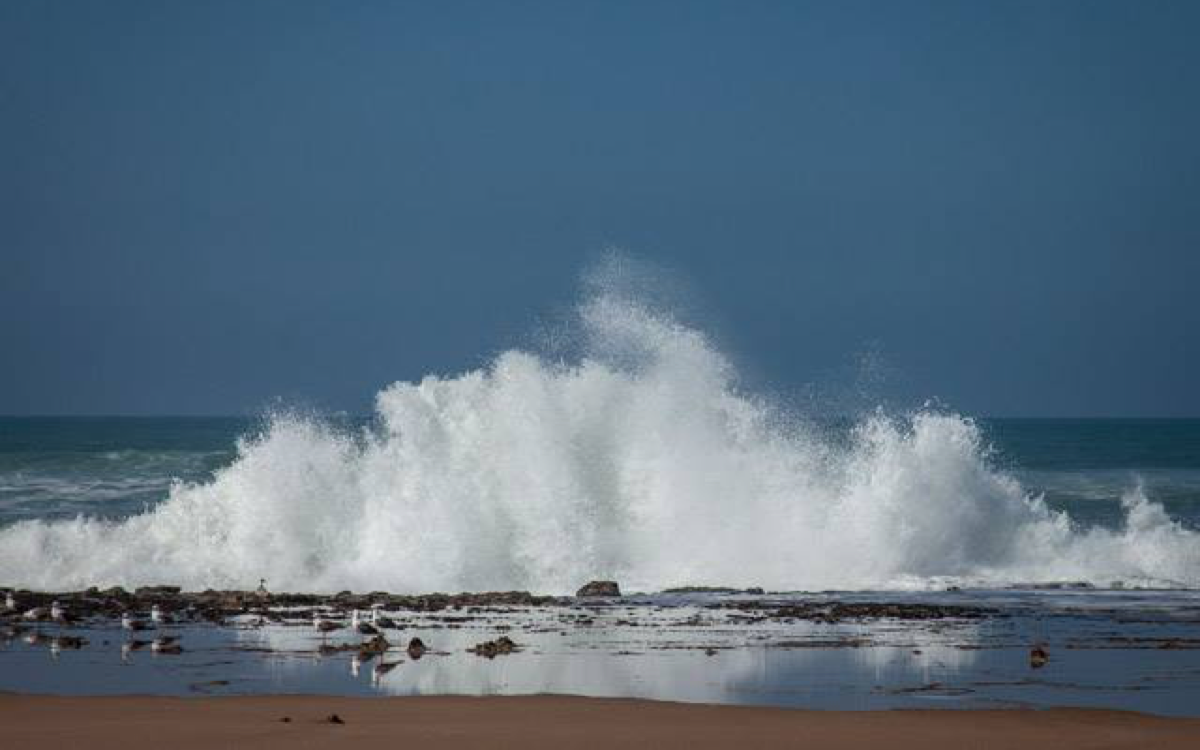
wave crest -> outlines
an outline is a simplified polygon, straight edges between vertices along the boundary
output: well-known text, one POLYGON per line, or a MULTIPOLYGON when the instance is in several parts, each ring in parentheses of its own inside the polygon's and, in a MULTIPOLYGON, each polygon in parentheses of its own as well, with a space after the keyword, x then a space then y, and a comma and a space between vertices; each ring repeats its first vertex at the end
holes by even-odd
POLYGON ((699 583, 795 589, 857 589, 1074 580, 1152 585, 1200 585, 1198 534, 1184 529, 1137 488, 1125 499, 1125 528, 1082 530, 991 465, 980 429, 970 419, 930 409, 900 418, 877 411, 840 438, 737 389, 735 369, 703 334, 627 295, 603 288, 578 308, 583 353, 567 362, 520 350, 504 352, 485 368, 457 376, 396 383, 377 394, 375 425, 352 433, 295 415, 278 415, 263 434, 240 442, 236 459, 205 484, 175 484, 159 506, 123 521, 21 522, 0 530, 0 567, 8 584, 46 589, 173 582, 189 588, 252 587, 264 576, 275 589, 327 591, 342 589, 406 591, 508 589, 567 592, 590 578, 611 577, 636 590, 699 583))

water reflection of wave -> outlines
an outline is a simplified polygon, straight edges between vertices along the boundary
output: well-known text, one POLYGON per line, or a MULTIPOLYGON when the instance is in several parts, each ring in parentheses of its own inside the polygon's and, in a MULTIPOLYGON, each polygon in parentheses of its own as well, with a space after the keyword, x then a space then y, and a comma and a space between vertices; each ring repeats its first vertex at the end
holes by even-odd
MULTIPOLYGON (((277 669, 290 676, 313 670, 314 664, 345 664, 335 673, 385 695, 515 695, 548 693, 718 703, 762 702, 764 695, 826 688, 832 685, 905 684, 912 681, 927 682, 970 668, 976 661, 975 646, 983 640, 978 626, 960 623, 949 629, 861 627, 839 633, 849 639, 863 637, 871 644, 858 647, 779 647, 779 643, 836 640, 827 626, 804 622, 757 631, 724 627, 688 631, 655 627, 601 627, 536 633, 554 619, 549 613, 531 613, 529 620, 514 623, 510 634, 525 647, 519 654, 489 660, 467 653, 466 648, 501 632, 488 626, 456 630, 416 627, 390 636, 397 648, 388 653, 387 660, 404 662, 378 679, 372 679, 370 661, 352 675, 350 651, 319 658, 314 651, 323 640, 307 628, 272 626, 240 632, 241 641, 278 652, 313 653, 312 659, 283 659, 277 669), (437 652, 416 661, 407 657, 401 647, 415 634, 437 652)), ((346 633, 332 643, 356 642, 356 637, 346 633)))

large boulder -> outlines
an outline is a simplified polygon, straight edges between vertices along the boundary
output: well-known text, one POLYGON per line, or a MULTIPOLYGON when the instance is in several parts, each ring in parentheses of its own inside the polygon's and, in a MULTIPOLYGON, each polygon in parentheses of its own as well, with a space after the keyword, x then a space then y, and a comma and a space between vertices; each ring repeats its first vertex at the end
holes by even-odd
POLYGON ((576 596, 580 598, 591 597, 620 597, 621 595, 618 583, 614 581, 600 581, 599 580, 589 582, 577 591, 576 596))

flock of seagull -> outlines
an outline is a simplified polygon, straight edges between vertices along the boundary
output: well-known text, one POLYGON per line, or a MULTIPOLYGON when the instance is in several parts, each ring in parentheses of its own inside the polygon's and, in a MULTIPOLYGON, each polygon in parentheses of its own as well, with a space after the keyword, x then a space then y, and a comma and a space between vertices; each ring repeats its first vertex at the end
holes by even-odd
MULTIPOLYGON (((84 638, 63 633, 61 629, 79 621, 56 599, 48 606, 36 606, 20 613, 19 620, 32 625, 18 624, 10 627, 5 635, 10 638, 21 634, 26 645, 39 646, 48 643, 52 656, 56 659, 63 648, 78 649, 88 643, 84 638), (53 636, 42 632, 41 626, 48 621, 59 628, 53 636)), ((131 638, 122 645, 122 660, 127 661, 131 652, 149 644, 153 652, 163 654, 181 654, 183 649, 178 635, 159 634, 151 642, 131 638)), ((122 629, 130 633, 155 628, 169 624, 171 620, 157 604, 151 608, 150 624, 135 618, 129 611, 122 614, 122 629)), ((10 615, 20 610, 14 595, 11 591, 5 594, 4 611, 10 615)))
MULTIPOLYGON (((358 609, 352 610, 349 624, 314 611, 312 618, 313 628, 325 639, 332 633, 346 628, 366 638, 358 647, 351 661, 351 673, 357 677, 362 665, 378 657, 372 669, 373 681, 377 681, 402 662, 386 660, 386 655, 391 646, 384 635, 384 631, 401 629, 395 621, 381 613, 381 605, 373 605, 368 618, 358 609)), ((62 628, 77 622, 64 605, 55 600, 48 606, 37 606, 21 612, 12 591, 5 595, 4 614, 32 625, 17 624, 10 627, 6 634, 9 639, 23 634, 23 640, 30 646, 49 644, 52 655, 56 658, 63 648, 79 649, 88 642, 84 638, 63 634, 62 628), (41 627, 45 623, 53 623, 58 629, 54 636, 43 634, 41 627)), ((180 635, 160 633, 152 640, 139 640, 133 634, 145 631, 157 631, 173 623, 171 616, 157 603, 151 607, 148 620, 139 618, 129 610, 121 614, 121 628, 129 635, 121 648, 122 661, 128 661, 131 653, 148 645, 155 654, 177 655, 183 652, 180 635)), ((406 650, 411 659, 418 660, 428 650, 419 637, 413 637, 406 650)), ((266 598, 265 582, 259 586, 259 598, 266 598)))
MULTIPOLYGON (((378 656, 378 660, 372 668, 372 681, 376 682, 402 662, 396 661, 386 661, 386 654, 390 646, 382 631, 399 629, 399 625, 391 619, 381 614, 381 607, 378 605, 371 607, 369 619, 363 617, 359 609, 352 609, 349 626, 351 630, 369 638, 361 644, 357 652, 351 659, 351 674, 358 677, 362 665, 378 656)), ((347 627, 342 621, 323 616, 317 612, 313 612, 313 627, 324 639, 331 633, 347 627)), ((412 659, 419 660, 427 649, 419 637, 413 637, 409 643, 406 651, 412 659)))

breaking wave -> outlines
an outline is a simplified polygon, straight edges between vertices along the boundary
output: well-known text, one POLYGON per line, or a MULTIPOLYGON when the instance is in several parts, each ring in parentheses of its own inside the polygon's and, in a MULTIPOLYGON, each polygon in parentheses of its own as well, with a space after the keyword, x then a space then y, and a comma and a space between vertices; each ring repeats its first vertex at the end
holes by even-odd
POLYGON ((276 590, 473 590, 518 588, 563 594, 592 578, 615 578, 631 590, 700 583, 808 590, 985 585, 1072 580, 1103 584, 1200 587, 1200 535, 1181 527, 1136 487, 1125 496, 1123 527, 1083 529, 1027 492, 1014 477, 994 467, 982 432, 970 419, 933 409, 902 415, 873 412, 839 437, 739 388, 734 367, 703 333, 615 285, 598 284, 576 311, 580 354, 563 360, 523 349, 503 352, 482 370, 393 384, 377 394, 375 422, 363 430, 342 430, 305 416, 279 414, 262 434, 241 440, 236 459, 206 483, 176 483, 158 506, 125 520, 22 521, 0 530, 0 583, 39 588, 176 583, 191 589, 255 586, 262 577, 276 590))

